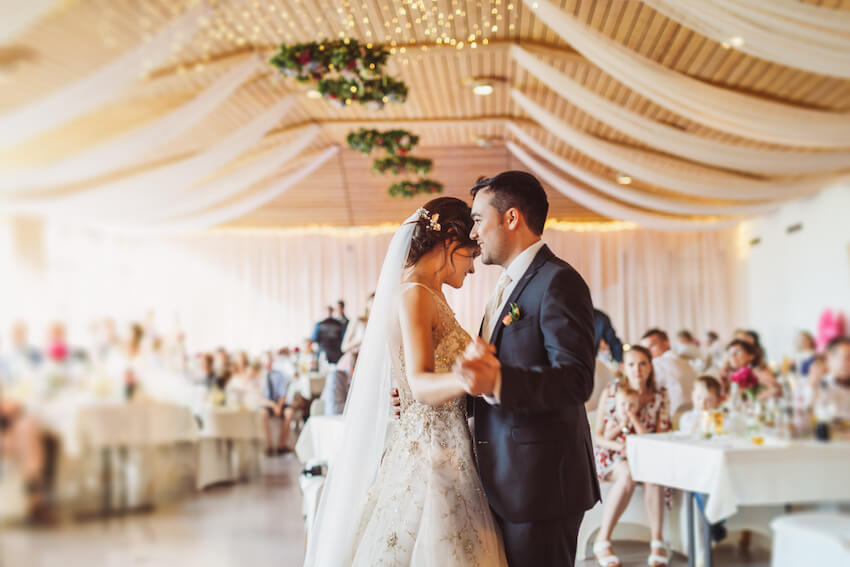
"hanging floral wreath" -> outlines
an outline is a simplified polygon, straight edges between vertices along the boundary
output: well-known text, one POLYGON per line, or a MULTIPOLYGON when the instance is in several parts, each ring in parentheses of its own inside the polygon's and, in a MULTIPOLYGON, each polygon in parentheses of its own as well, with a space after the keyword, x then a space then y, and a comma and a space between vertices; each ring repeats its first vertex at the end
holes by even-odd
POLYGON ((422 179, 417 182, 405 181, 398 182, 391 185, 388 192, 391 196, 396 197, 411 198, 419 194, 429 194, 442 193, 443 187, 442 183, 427 179, 422 179))
POLYGON ((389 171, 396 175, 400 175, 406 173, 410 173, 423 175, 429 173, 433 164, 432 160, 407 156, 388 156, 390 157, 376 159, 373 163, 373 170, 378 173, 383 174, 389 171))
POLYGON ((403 156, 410 152, 419 142, 419 137, 405 130, 397 129, 382 132, 374 129, 362 128, 354 132, 349 133, 346 140, 350 148, 361 153, 368 154, 376 148, 384 150, 390 155, 399 155, 403 156))
POLYGON ((372 109, 381 109, 387 102, 404 103, 409 89, 404 83, 384 74, 383 69, 390 52, 381 46, 373 47, 363 45, 353 39, 281 45, 278 52, 269 62, 286 76, 295 78, 300 82, 318 81, 317 89, 326 99, 340 106, 358 102, 372 109))

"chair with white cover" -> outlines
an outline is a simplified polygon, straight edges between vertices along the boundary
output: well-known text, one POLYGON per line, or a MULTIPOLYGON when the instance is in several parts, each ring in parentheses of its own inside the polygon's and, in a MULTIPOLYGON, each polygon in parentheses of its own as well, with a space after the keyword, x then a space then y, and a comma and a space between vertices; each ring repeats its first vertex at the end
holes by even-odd
POLYGON ((786 515, 774 520, 771 524, 774 534, 771 567, 779 567, 807 565, 827 566, 850 565, 850 515, 833 513, 805 513, 786 515))

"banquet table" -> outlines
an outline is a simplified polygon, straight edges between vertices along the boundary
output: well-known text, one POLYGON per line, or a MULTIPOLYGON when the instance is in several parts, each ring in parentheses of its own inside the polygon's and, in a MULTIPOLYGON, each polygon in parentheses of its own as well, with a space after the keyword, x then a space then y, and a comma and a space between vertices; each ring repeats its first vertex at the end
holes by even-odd
POLYGON ((300 434, 295 447, 296 456, 305 465, 312 462, 321 462, 330 463, 337 451, 342 441, 344 430, 344 423, 343 416, 311 416, 306 422, 300 434))
MULTIPOLYGON (((693 494, 698 493, 708 495, 704 513, 700 515, 703 535, 708 536, 707 526, 734 515, 741 506, 839 501, 850 501, 850 485, 847 481, 847 472, 850 468, 850 441, 837 441, 822 443, 811 440, 784 441, 767 439, 759 446, 748 440, 725 436, 704 440, 677 433, 628 436, 626 451, 633 479, 639 482, 648 482, 683 490, 687 492, 689 565, 695 565, 695 531, 693 523, 693 494)), ((706 567, 711 566, 711 545, 704 545, 706 567)))
POLYGON ((248 409, 214 408, 205 408, 201 415, 202 425, 198 449, 198 465, 197 485, 199 489, 221 482, 231 482, 254 475, 259 469, 259 454, 263 437, 262 415, 260 411, 248 409))

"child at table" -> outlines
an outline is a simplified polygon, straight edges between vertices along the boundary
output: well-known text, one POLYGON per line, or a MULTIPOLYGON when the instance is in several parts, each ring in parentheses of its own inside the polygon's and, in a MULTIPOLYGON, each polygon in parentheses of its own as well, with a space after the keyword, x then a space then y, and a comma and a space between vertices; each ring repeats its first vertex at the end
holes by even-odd
POLYGON ((722 402, 722 387, 719 381, 712 376, 707 375, 699 377, 692 392, 692 409, 681 415, 678 424, 678 430, 684 432, 691 434, 695 434, 699 432, 703 412, 719 409, 722 402))

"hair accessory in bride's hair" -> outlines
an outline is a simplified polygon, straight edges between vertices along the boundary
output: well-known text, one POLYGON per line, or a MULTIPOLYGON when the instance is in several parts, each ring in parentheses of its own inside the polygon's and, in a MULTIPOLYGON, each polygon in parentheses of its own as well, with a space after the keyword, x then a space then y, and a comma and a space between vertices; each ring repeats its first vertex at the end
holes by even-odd
POLYGON ((429 221, 429 227, 430 229, 438 232, 441 231, 441 226, 438 221, 439 219, 439 214, 431 214, 427 209, 423 208, 419 208, 417 211, 419 218, 429 221))

